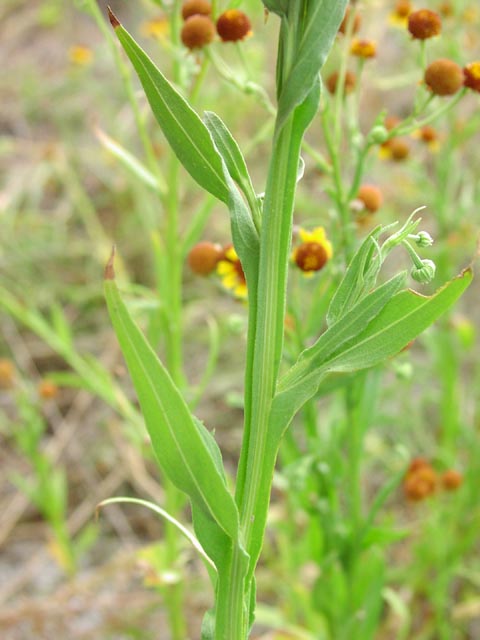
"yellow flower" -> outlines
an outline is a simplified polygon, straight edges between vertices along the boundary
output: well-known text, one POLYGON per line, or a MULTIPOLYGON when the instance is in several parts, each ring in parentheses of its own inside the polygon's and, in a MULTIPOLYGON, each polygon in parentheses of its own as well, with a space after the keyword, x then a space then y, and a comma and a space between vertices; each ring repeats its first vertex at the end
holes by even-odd
POLYGON ((408 15, 413 11, 410 0, 397 0, 395 8, 389 16, 389 24, 395 27, 404 28, 408 25, 408 15))
POLYGON ((247 288, 245 276, 240 260, 233 246, 230 246, 224 250, 224 257, 217 263, 217 273, 221 276, 223 286, 233 292, 235 296, 242 299, 246 299, 247 295, 247 288))
POLYGON ((376 44, 373 40, 359 39, 353 39, 350 50, 351 54, 358 57, 366 59, 376 57, 376 44))
POLYGON ((332 256, 333 252, 332 246, 326 235, 325 231, 323 227, 317 227, 311 231, 307 231, 303 229, 299 229, 299 236, 302 242, 293 250, 291 258, 294 263, 304 272, 306 276, 312 276, 314 272, 321 270, 332 256))
POLYGON ((92 63, 93 59, 93 53, 91 49, 85 46, 81 45, 74 45, 69 48, 68 55, 69 61, 73 64, 79 66, 86 66, 92 63))
POLYGON ((162 39, 166 38, 168 36, 170 27, 168 19, 166 16, 159 16, 161 17, 153 18, 144 22, 141 27, 141 32, 143 36, 148 37, 162 39))

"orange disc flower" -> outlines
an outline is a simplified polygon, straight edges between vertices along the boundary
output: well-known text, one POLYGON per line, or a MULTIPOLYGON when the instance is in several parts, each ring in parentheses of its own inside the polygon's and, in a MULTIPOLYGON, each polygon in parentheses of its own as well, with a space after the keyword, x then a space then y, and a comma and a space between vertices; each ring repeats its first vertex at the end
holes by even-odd
POLYGON ((311 276, 315 272, 321 270, 332 256, 333 254, 332 246, 326 235, 325 231, 323 227, 317 227, 311 231, 307 231, 303 229, 299 229, 299 235, 302 242, 292 251, 292 261, 307 275, 311 276))
POLYGON ((463 70, 464 78, 464 86, 469 88, 476 92, 480 92, 480 61, 475 61, 465 66, 463 70))
MULTIPOLYGON (((339 28, 339 33, 346 34, 347 25, 350 19, 351 7, 347 6, 346 10, 345 15, 339 28)), ((353 22, 352 33, 354 34, 358 32, 360 28, 361 24, 361 16, 356 12, 353 22)))
POLYGON ((217 264, 224 254, 220 245, 205 241, 196 244, 190 251, 187 259, 190 269, 196 274, 204 276, 208 275, 216 269, 217 264))
POLYGON ((412 4, 410 0, 397 0, 395 7, 392 13, 390 14, 389 19, 390 24, 396 27, 403 27, 407 25, 409 15, 412 11, 412 4))
POLYGON ((362 202, 366 211, 370 213, 374 213, 382 206, 383 202, 383 196, 381 190, 377 187, 373 185, 369 184, 365 184, 360 187, 356 198, 362 202))
POLYGON ((416 501, 420 501, 430 496, 436 491, 438 483, 437 474, 429 462, 422 458, 415 458, 411 463, 404 478, 403 487, 405 495, 409 500, 416 501))
POLYGON ((190 50, 202 48, 212 42, 215 36, 215 26, 211 19, 207 16, 196 14, 188 18, 185 22, 181 31, 181 37, 182 43, 190 50))
POLYGON ((229 9, 220 15, 216 24, 217 32, 223 42, 236 42, 244 39, 252 34, 250 20, 245 13, 237 9, 229 9))
POLYGON ((423 40, 433 37, 440 34, 442 25, 440 16, 435 12, 428 9, 422 9, 412 12, 408 17, 408 29, 413 38, 423 40))
POLYGON ((447 491, 454 491, 458 489, 462 485, 463 481, 463 475, 458 471, 454 469, 449 469, 443 473, 442 478, 442 482, 443 488, 447 491))
POLYGON ((426 69, 424 79, 425 83, 434 94, 440 96, 445 96, 454 95, 462 87, 464 80, 463 70, 454 62, 448 59, 438 59, 430 64, 426 69))
POLYGON ((46 400, 53 399, 57 397, 59 392, 58 386, 54 383, 48 380, 42 380, 38 386, 38 393, 41 398, 46 400))
POLYGON ((185 0, 182 5, 182 9, 181 10, 183 19, 186 20, 193 15, 203 15, 210 16, 212 9, 211 4, 209 0, 185 0))
POLYGON ((13 363, 11 360, 4 358, 0 358, 0 389, 8 389, 14 387, 15 368, 13 363))
POLYGON ((374 41, 365 39, 354 39, 351 44, 350 53, 355 56, 366 59, 372 58, 376 56, 376 44, 374 41))
MULTIPOLYGON (((331 94, 335 94, 337 92, 339 81, 339 72, 335 72, 327 78, 326 83, 327 88, 331 94)), ((347 70, 345 77, 344 90, 345 94, 351 93, 354 89, 356 84, 356 80, 355 75, 351 72, 347 70)))

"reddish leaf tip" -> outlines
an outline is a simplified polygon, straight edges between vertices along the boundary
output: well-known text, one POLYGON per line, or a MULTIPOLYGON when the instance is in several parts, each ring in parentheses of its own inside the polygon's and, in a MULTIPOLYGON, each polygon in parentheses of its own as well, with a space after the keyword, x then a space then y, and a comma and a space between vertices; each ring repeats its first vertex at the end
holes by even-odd
POLYGON ((109 5, 107 8, 108 12, 108 16, 111 24, 114 29, 115 29, 120 26, 121 26, 121 24, 112 11, 109 5))
POLYGON ((114 264, 115 252, 115 245, 113 245, 110 257, 105 267, 104 274, 104 279, 107 280, 114 280, 115 278, 114 264))

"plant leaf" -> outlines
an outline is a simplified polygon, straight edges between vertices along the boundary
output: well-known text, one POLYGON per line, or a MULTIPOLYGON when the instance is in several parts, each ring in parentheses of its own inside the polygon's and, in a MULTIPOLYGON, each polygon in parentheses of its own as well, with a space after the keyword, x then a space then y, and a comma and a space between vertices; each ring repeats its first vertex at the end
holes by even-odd
POLYGON ((189 496, 192 502, 230 538, 236 541, 239 528, 237 508, 213 457, 195 421, 177 387, 133 320, 121 298, 113 278, 113 267, 111 261, 106 270, 105 293, 110 316, 137 393, 155 454, 160 466, 172 482, 189 496))
POLYGON ((272 425, 280 434, 288 425, 293 417, 306 401, 314 396, 327 373, 323 366, 326 359, 342 344, 353 338, 364 330, 365 326, 380 312, 385 305, 401 288, 405 281, 406 274, 403 272, 395 276, 390 280, 379 287, 354 306, 345 316, 321 335, 314 345, 301 353, 297 361, 279 382, 272 409, 272 425))
MULTIPOLYGON (((349 264, 344 276, 331 301, 327 314, 327 325, 332 326, 355 304, 365 291, 366 287, 371 288, 376 283, 366 276, 372 263, 372 257, 377 245, 377 240, 382 230, 382 226, 379 225, 366 237, 356 252, 349 264)), ((376 268, 372 270, 376 276, 381 265, 380 261, 376 260, 376 268)))
MULTIPOLYGON (((292 111, 306 98, 315 82, 329 52, 345 12, 347 0, 296 0, 303 3, 301 12, 304 17, 301 34, 295 52, 292 56, 293 62, 285 79, 282 84, 278 102, 277 129, 281 128, 292 111)), ((272 2, 273 5, 278 5, 278 12, 284 13, 284 3, 272 2)), ((291 8, 286 8, 288 13, 291 8)))
POLYGON ((211 559, 207 554, 195 536, 183 525, 166 511, 157 505, 149 501, 137 498, 120 496, 106 499, 100 502, 97 506, 97 510, 102 507, 117 503, 130 503, 143 506, 153 511, 169 522, 173 524, 192 545, 208 564, 215 568, 215 567, 211 559))
POLYGON ((268 11, 275 13, 280 16, 286 15, 288 8, 288 0, 263 0, 263 3, 268 11))
POLYGON ((120 42, 136 71, 156 119, 160 126, 172 149, 182 164, 199 185, 222 201, 227 203, 228 193, 222 169, 220 156, 214 146, 206 126, 187 102, 171 84, 110 11, 110 19, 120 42))
POLYGON ((434 294, 430 296, 423 296, 412 290, 405 290, 393 296, 380 313, 373 319, 365 330, 351 341, 344 344, 338 352, 331 355, 324 366, 326 370, 340 372, 353 371, 370 367, 396 354, 442 315, 461 295, 472 281, 472 270, 468 268, 455 278, 446 284, 434 294))
POLYGON ((216 147, 220 155, 224 161, 229 174, 232 178, 240 187, 251 206, 256 200, 256 194, 253 186, 244 157, 236 141, 226 126, 218 115, 213 112, 207 111, 204 115, 204 121, 208 129, 216 147))

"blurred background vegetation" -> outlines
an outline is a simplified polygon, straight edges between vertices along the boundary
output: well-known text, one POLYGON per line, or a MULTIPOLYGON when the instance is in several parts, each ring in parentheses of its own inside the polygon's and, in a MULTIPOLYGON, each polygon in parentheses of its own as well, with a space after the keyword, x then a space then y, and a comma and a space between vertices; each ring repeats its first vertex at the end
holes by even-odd
MULTIPOLYGON (((164 488, 145 446, 135 400, 104 306, 101 275, 112 244, 117 246, 121 284, 150 338, 168 358, 168 344, 158 318, 163 306, 161 286, 168 227, 157 168, 168 189, 172 157, 134 78, 104 22, 106 2, 48 0, 3 0, 0 6, 0 356, 0 630, 2 639, 170 638, 171 586, 181 584, 189 637, 198 639, 200 615, 210 601, 203 568, 186 543, 179 542, 172 558, 168 531, 154 515, 137 507, 110 505, 96 522, 95 505, 112 495, 131 495, 165 502, 164 488), (149 140, 142 144, 132 99, 149 140)), ((397 358, 364 376, 361 399, 352 397, 353 414, 344 413, 342 388, 317 399, 321 425, 315 451, 300 433, 295 442, 303 457, 292 458, 293 441, 286 442, 276 478, 269 532, 259 574, 260 621, 255 638, 474 640, 480 637, 479 499, 480 463, 478 391, 480 387, 478 282, 474 282, 458 307, 397 358), (353 577, 337 568, 354 518, 348 504, 353 490, 361 492, 367 513, 376 519, 360 574, 353 577), (438 491, 424 500, 409 500, 406 470, 420 456, 438 487, 452 470, 450 491, 438 491), (372 594, 373 628, 355 632, 341 621, 358 599, 366 601, 372 594), (360 591, 352 594, 347 582, 356 580, 360 591), (380 567, 373 580, 367 574, 371 567, 380 567)), ((475 256, 479 225, 480 189, 480 95, 472 93, 435 126, 435 144, 407 137, 408 157, 398 163, 373 154, 363 180, 381 187, 384 206, 372 216, 351 215, 357 238, 361 239, 374 224, 405 220, 413 209, 426 204, 422 225, 436 240, 428 256, 438 264, 436 282, 420 289, 425 295, 467 266, 475 256)), ((258 192, 262 191, 268 158, 271 115, 250 81, 265 88, 272 102, 277 21, 265 18, 260 0, 243 1, 240 7, 252 17, 253 35, 241 47, 215 42, 211 50, 229 69, 222 75, 218 64, 202 65, 203 53, 189 51, 170 37, 167 2, 111 0, 113 10, 168 76, 175 72, 181 88, 193 98, 196 111, 213 110, 222 117, 243 148, 258 192)), ((246 307, 223 290, 219 279, 194 276, 185 264, 182 275, 183 354, 187 396, 219 441, 228 466, 233 469, 238 455, 242 425, 241 396, 246 307)), ((403 119, 409 114, 421 73, 419 49, 404 29, 391 25, 394 0, 367 0, 357 3, 362 20, 361 35, 377 41, 377 58, 365 64, 358 96, 360 128, 367 133, 380 112, 403 119)), ((475 0, 429 1, 423 4, 443 15, 443 35, 428 45, 429 58, 450 57, 462 65, 480 58, 480 10, 475 0)), ((179 238, 230 243, 228 216, 181 171, 178 178, 179 238)), ((330 177, 307 152, 305 175, 298 188, 296 223, 309 227, 324 225, 336 251, 342 233, 327 193, 330 177)), ((341 255, 313 283, 292 274, 292 305, 314 315, 326 307, 322 301, 345 268, 341 255)), ((323 151, 321 123, 313 123, 307 143, 323 151)), ((338 67, 338 45, 327 62, 325 78, 338 67)), ((351 143, 346 122, 345 157, 351 143)), ((182 513, 182 501, 173 497, 176 512, 182 513)))

